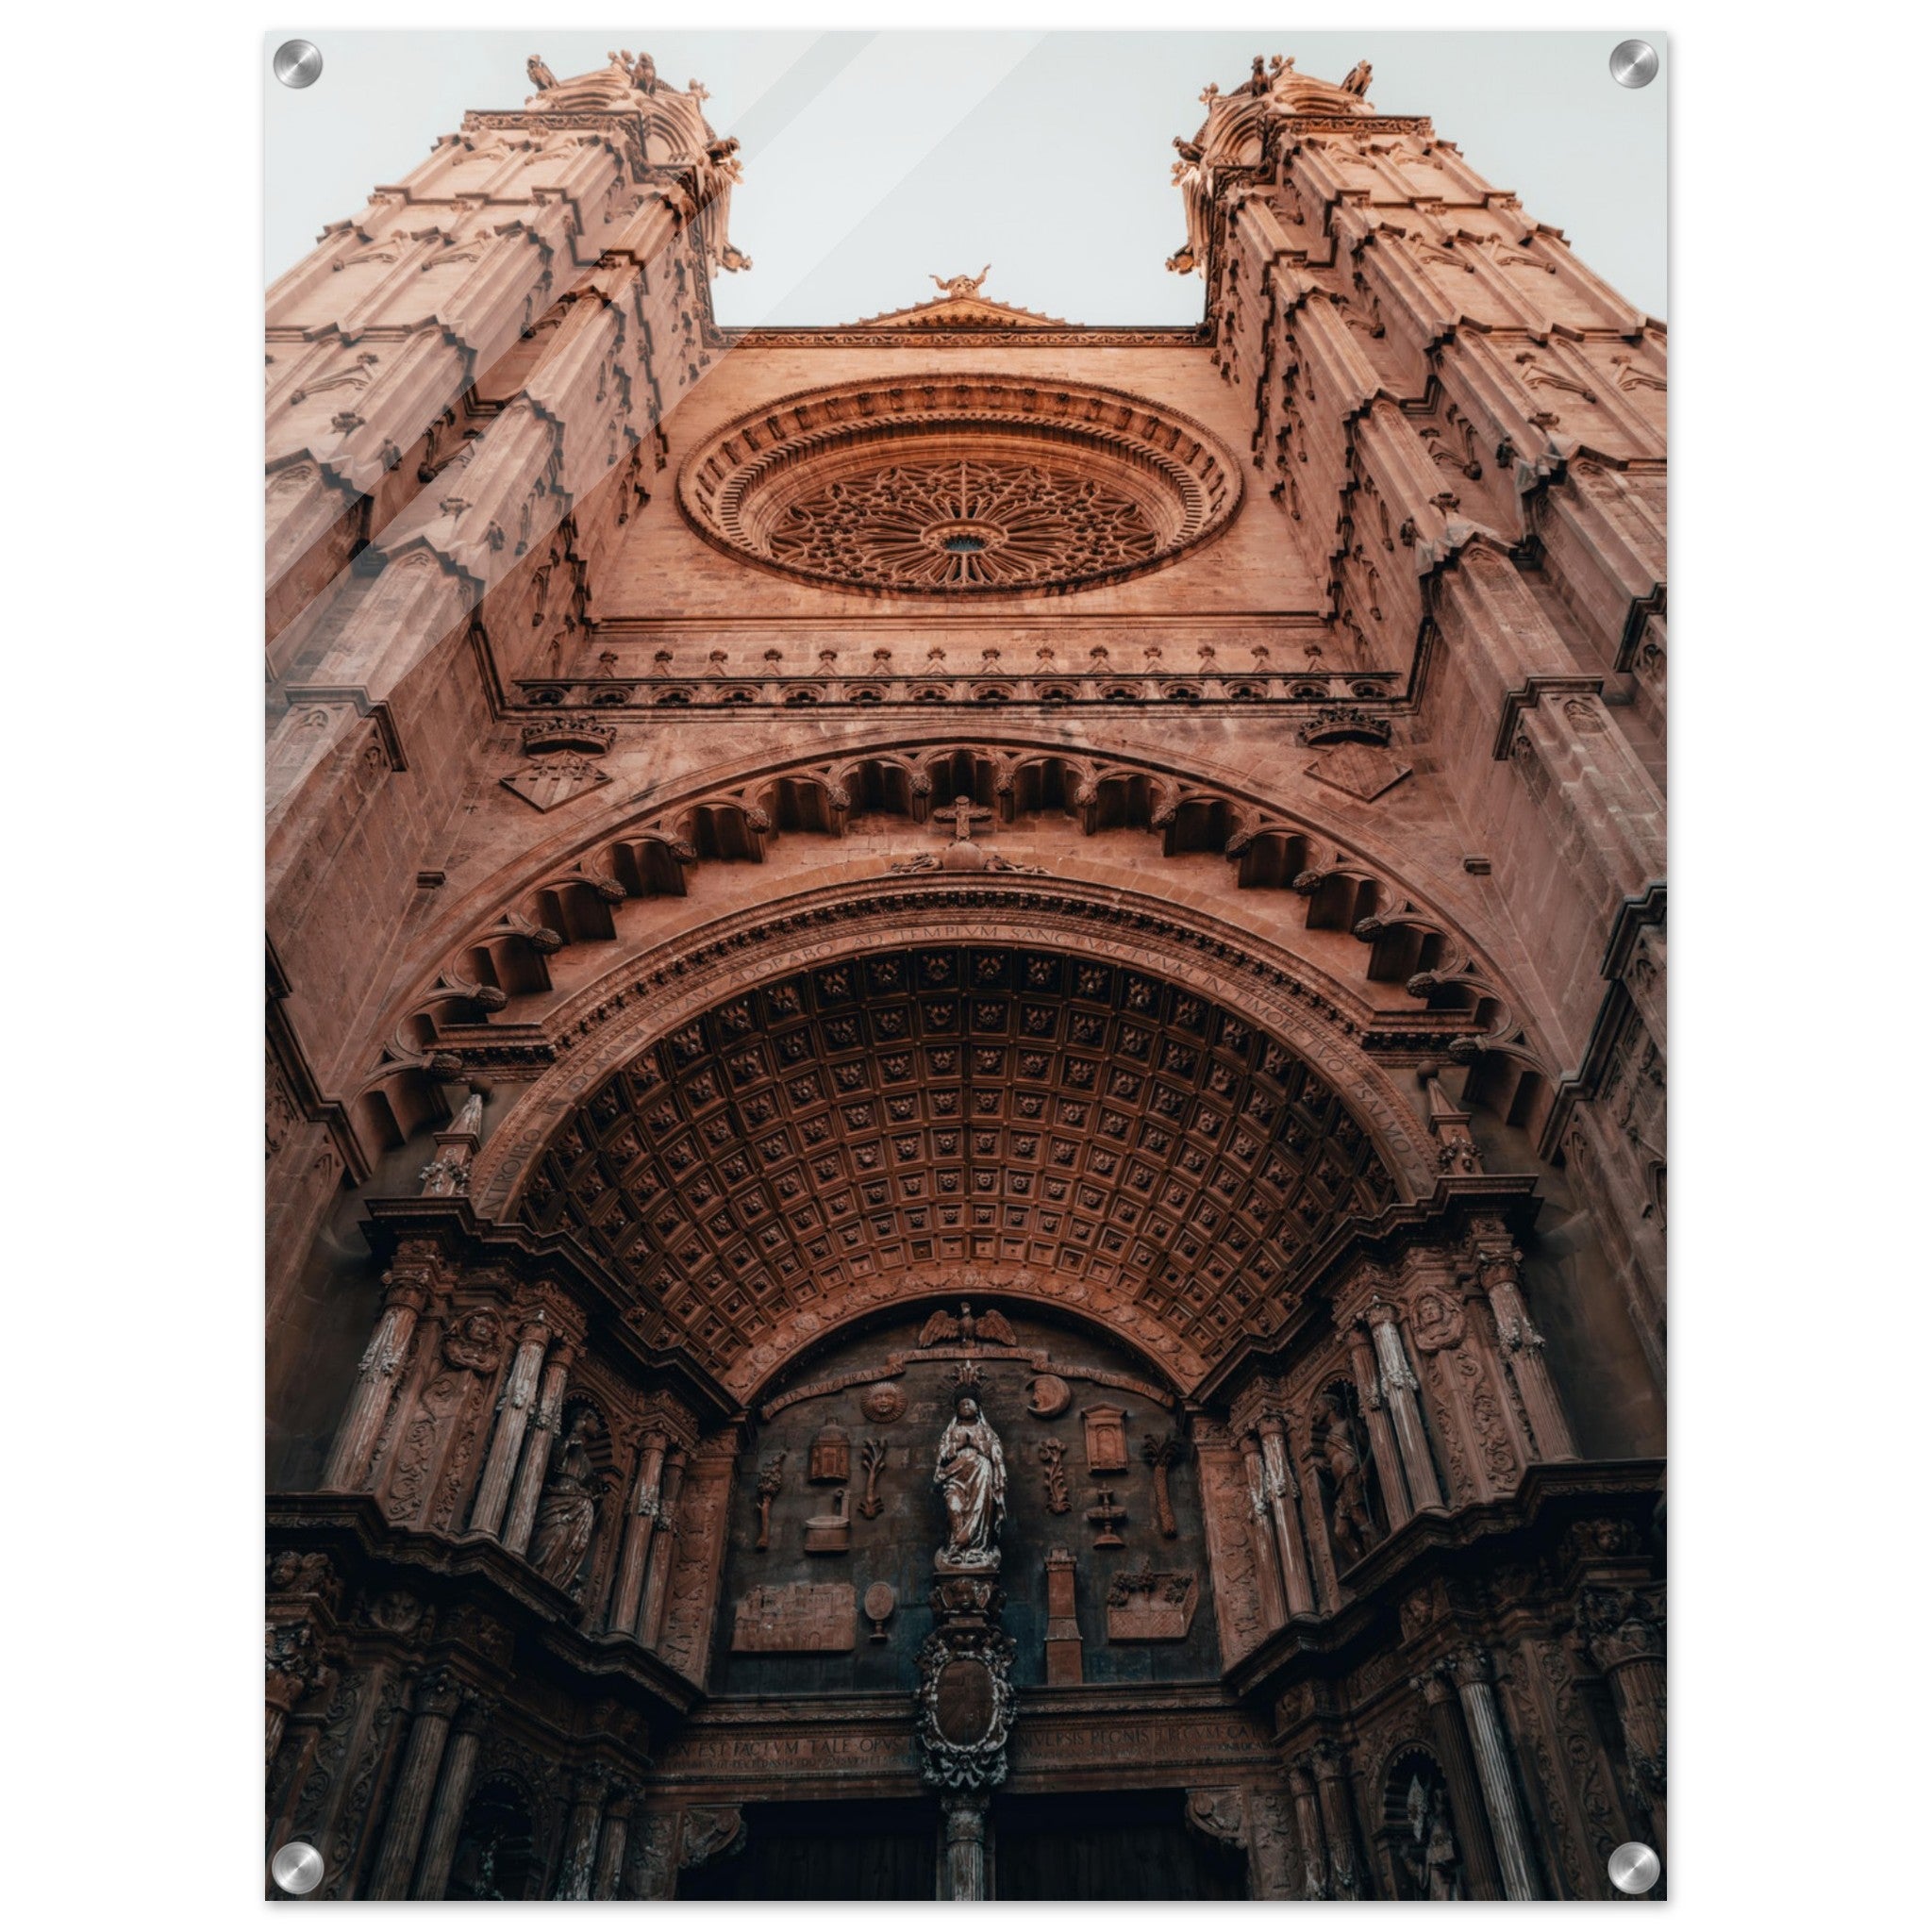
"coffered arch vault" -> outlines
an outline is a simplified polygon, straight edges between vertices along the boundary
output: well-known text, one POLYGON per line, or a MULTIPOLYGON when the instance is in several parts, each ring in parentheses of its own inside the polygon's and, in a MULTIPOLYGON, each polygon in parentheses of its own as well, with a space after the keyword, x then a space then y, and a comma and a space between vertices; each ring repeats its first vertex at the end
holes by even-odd
POLYGON ((1417 1122, 1393 1081, 1318 1013, 1319 994, 1212 936, 1074 901, 1033 882, 960 887, 935 881, 800 911, 761 930, 719 933, 708 950, 734 970, 709 990, 703 963, 688 955, 605 1003, 608 1032, 537 1084, 496 1131, 473 1181, 478 1208, 569 1236, 634 1298, 627 1319, 651 1346, 680 1346, 724 1386, 741 1391, 857 1302, 917 1298, 960 1269, 1000 1270, 1020 1292, 1067 1301, 1163 1362, 1185 1388, 1243 1340, 1279 1330, 1291 1312, 1286 1290, 1302 1262, 1349 1221, 1417 1191, 1417 1122))

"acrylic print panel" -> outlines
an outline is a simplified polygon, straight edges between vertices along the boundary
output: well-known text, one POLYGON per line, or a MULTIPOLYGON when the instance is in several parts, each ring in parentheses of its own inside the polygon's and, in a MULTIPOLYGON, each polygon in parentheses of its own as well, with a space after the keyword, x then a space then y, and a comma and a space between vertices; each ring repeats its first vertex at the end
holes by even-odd
POLYGON ((1663 73, 1622 85, 1607 35, 316 35, 319 69, 267 89, 268 1890, 376 1899, 1606 1899, 1620 1846, 1666 1851, 1663 1642, 1665 414, 1663 73))

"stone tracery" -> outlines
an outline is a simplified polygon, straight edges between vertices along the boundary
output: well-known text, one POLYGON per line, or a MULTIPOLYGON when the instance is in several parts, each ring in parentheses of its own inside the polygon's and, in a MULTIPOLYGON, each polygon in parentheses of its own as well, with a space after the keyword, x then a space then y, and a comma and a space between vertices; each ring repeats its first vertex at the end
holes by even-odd
POLYGON ((773 559, 821 575, 846 576, 873 588, 951 591, 1051 586, 1134 568, 1155 558, 1161 536, 1135 499, 1073 469, 980 455, 923 464, 900 462, 825 484, 818 492, 790 501, 768 541, 773 559))
POLYGON ((1221 529, 1240 503, 1239 467, 1198 425, 1141 398, 1084 384, 1024 384, 1006 378, 968 375, 950 381, 813 391, 720 429, 691 454, 679 475, 679 506, 700 534, 732 554, 811 581, 889 593, 1060 591, 1109 583, 1174 558, 1221 529))

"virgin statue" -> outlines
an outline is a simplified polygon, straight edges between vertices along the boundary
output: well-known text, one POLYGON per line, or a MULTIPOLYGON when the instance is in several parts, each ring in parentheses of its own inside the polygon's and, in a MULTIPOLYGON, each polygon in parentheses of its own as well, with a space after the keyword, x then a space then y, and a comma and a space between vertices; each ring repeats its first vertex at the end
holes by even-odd
POLYGON ((998 1537, 1005 1512, 1006 1472, 1000 1441, 972 1394, 962 1391, 957 1400, 955 1419, 944 1429, 939 1445, 934 1482, 941 1491, 947 1514, 947 1541, 936 1557, 941 1568, 995 1570, 999 1562, 998 1537))

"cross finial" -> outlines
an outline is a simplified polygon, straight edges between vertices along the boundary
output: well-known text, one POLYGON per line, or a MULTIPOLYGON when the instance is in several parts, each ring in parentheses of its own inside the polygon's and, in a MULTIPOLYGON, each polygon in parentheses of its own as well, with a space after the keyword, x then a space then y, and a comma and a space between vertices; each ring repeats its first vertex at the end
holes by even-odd
POLYGON ((991 809, 974 804, 970 798, 960 796, 951 805, 938 809, 933 817, 936 824, 951 820, 956 843, 972 841, 972 825, 975 821, 990 820, 993 815, 991 809))

